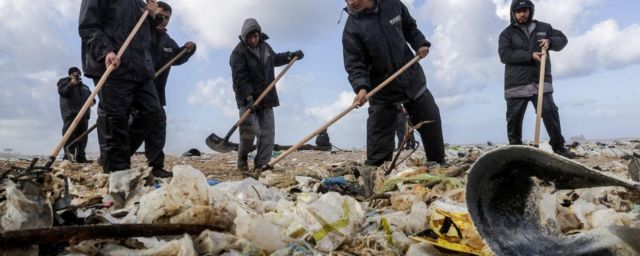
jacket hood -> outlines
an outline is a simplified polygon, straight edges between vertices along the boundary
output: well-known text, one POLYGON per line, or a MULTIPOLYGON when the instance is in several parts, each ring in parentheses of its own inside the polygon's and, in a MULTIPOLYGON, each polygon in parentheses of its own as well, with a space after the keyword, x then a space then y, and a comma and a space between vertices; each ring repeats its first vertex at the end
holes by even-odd
POLYGON ((529 23, 533 21, 533 19, 535 11, 535 6, 531 0, 513 0, 511 5, 510 12, 511 23, 513 24, 517 24, 515 17, 515 11, 518 9, 525 8, 529 8, 531 12, 530 15, 529 20, 526 22, 529 23))
POLYGON ((262 34, 262 32, 261 27, 256 19, 252 18, 249 18, 245 20, 241 30, 240 38, 244 44, 245 40, 246 42, 246 38, 250 32, 257 31, 262 34))
POLYGON ((379 2, 383 0, 373 0, 374 2, 374 8, 365 10, 358 12, 354 10, 348 8, 348 6, 342 9, 346 12, 351 16, 358 17, 361 15, 374 14, 378 13, 379 9, 379 2))

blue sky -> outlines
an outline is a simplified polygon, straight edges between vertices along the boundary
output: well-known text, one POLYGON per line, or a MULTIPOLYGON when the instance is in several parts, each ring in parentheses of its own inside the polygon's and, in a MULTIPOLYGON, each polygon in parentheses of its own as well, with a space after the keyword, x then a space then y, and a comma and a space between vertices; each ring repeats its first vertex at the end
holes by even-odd
MULTIPOLYGON (((236 120, 237 115, 230 78, 229 55, 236 43, 243 20, 248 17, 256 17, 270 38, 269 42, 276 51, 303 50, 306 58, 296 64, 278 85, 281 105, 276 111, 276 143, 292 144, 311 132, 350 104, 354 96, 347 81, 342 60, 341 34, 347 15, 339 22, 344 1, 246 0, 229 1, 209 0, 166 0, 174 7, 174 15, 168 31, 180 45, 191 39, 198 44, 198 52, 188 63, 172 69, 168 85, 168 133, 166 150, 170 153, 181 153, 193 147, 208 151, 202 140, 212 131, 223 135, 236 120)), ((569 36, 569 46, 561 52, 552 52, 556 103, 559 107, 565 138, 581 135, 591 139, 602 139, 640 136, 638 72, 640 68, 640 21, 635 11, 640 9, 640 2, 633 0, 540 0, 535 2, 537 6, 536 18, 548 22, 569 36)), ((433 44, 430 56, 421 62, 428 78, 428 85, 440 106, 446 143, 458 144, 506 141, 505 106, 502 81, 504 67, 497 58, 497 36, 508 23, 508 0, 405 0, 422 31, 433 44)), ((61 137, 61 121, 55 84, 70 66, 80 66, 80 40, 77 32, 78 0, 58 0, 54 6, 43 0, 29 1, 0 1, 0 33, 5 38, 0 43, 0 149, 11 148, 22 153, 47 154, 61 137)), ((329 130, 333 143, 344 148, 365 146, 366 107, 355 111, 329 130)), ((534 112, 531 106, 525 121, 524 137, 532 139, 534 112)), ((90 138, 88 150, 97 153, 97 139, 94 133, 90 138)))

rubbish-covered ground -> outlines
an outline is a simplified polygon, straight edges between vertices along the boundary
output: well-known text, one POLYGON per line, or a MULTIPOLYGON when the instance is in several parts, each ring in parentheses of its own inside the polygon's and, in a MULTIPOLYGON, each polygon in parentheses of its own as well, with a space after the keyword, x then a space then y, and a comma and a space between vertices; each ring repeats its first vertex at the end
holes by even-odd
MULTIPOLYGON (((40 253, 47 255, 449 255, 454 254, 493 255, 473 226, 464 201, 467 171, 482 154, 502 146, 498 145, 452 146, 447 148, 448 166, 433 165, 424 162, 424 153, 420 150, 411 155, 406 151, 399 157, 397 169, 388 170, 390 163, 375 170, 363 167, 364 151, 332 152, 300 151, 291 155, 272 170, 263 173, 259 180, 245 179, 235 169, 236 154, 215 154, 192 157, 168 157, 166 167, 174 173, 174 178, 161 180, 149 178, 149 170, 144 168, 144 155, 134 156, 135 169, 110 175, 101 173, 101 166, 61 163, 50 173, 26 182, 28 176, 4 182, 0 187, 0 232, 59 226, 110 224, 184 224, 207 225, 212 229, 190 235, 179 232, 172 236, 145 235, 137 238, 124 235, 101 239, 91 238, 99 233, 98 226, 88 227, 89 237, 70 236, 65 243, 49 243, 40 246, 40 253), (64 192, 64 177, 68 177, 68 196, 64 192)), ((550 191, 539 205, 541 214, 568 235, 612 225, 640 229, 640 195, 616 186, 590 189, 550 191)), ((625 179, 639 180, 640 172, 640 141, 627 140, 604 143, 574 143, 572 151, 580 156, 576 161, 588 167, 625 179)), ((15 255, 37 254, 38 247, 9 249, 0 243, 0 250, 15 255)), ((28 161, 6 160, 0 163, 0 176, 14 166, 27 167, 28 161)), ((53 238, 61 234, 49 233, 53 238)))

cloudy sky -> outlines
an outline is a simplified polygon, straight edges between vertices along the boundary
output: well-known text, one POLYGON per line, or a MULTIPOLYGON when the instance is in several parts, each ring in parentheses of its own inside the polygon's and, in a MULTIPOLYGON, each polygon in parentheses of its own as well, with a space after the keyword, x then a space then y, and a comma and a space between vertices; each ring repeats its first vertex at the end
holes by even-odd
MULTIPOLYGON (((346 14, 341 13, 345 1, 255 0, 166 0, 175 8, 169 32, 180 45, 191 39, 198 44, 198 52, 190 62, 172 70, 168 86, 168 133, 166 150, 170 153, 180 153, 192 148, 206 149, 203 139, 211 132, 225 134, 237 117, 228 62, 230 53, 237 42, 242 22, 247 17, 256 17, 270 38, 269 42, 276 51, 304 50, 305 58, 296 64, 278 86, 282 106, 276 109, 276 143, 292 144, 311 132, 350 104, 354 96, 347 81, 342 59, 341 36, 346 14)), ((637 15, 640 4, 638 0, 537 0, 536 18, 549 23, 569 36, 569 45, 561 52, 552 52, 556 102, 559 106, 565 138, 583 134, 588 139, 603 139, 640 136, 640 89, 638 76, 640 70, 640 20, 637 15)), ((497 142, 506 142, 505 105, 502 80, 504 68, 497 56, 497 41, 499 33, 508 25, 508 7, 511 0, 404 0, 422 31, 433 44, 430 56, 421 62, 429 80, 428 85, 441 109, 446 142, 454 144, 497 142)), ((0 70, 0 150, 10 148, 18 152, 32 154, 49 154, 61 136, 61 122, 56 84, 70 66, 80 66, 80 40, 77 30, 79 0, 33 1, 0 1, 0 70)), ((333 143, 344 148, 365 146, 366 107, 352 113, 329 130, 333 143)), ((524 138, 533 138, 534 110, 530 107, 525 123, 524 138)), ((97 136, 90 136, 88 151, 97 152, 97 136)))

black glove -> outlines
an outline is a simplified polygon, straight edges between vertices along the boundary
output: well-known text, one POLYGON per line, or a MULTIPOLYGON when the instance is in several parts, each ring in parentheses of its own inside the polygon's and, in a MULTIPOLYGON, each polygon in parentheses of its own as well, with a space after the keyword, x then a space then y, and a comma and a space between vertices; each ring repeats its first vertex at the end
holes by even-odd
POLYGON ((304 53, 300 50, 298 50, 290 54, 289 59, 290 61, 293 57, 297 57, 299 61, 300 60, 304 58, 304 53))
POLYGON ((247 109, 251 109, 253 112, 254 108, 254 100, 253 96, 248 96, 245 100, 245 106, 247 109))

